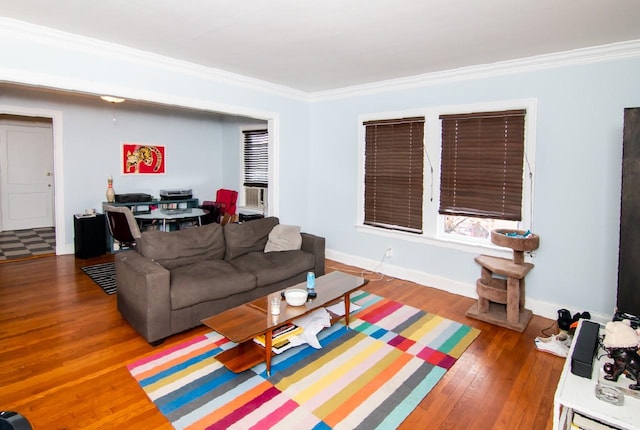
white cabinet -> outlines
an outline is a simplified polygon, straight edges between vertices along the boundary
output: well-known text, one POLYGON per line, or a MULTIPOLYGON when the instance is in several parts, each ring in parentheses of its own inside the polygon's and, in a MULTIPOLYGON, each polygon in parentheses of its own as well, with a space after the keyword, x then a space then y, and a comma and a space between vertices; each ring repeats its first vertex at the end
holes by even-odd
POLYGON ((640 399, 625 394, 624 406, 616 406, 598 399, 595 395, 595 389, 603 363, 609 360, 601 347, 598 351, 591 379, 584 378, 571 374, 571 358, 582 324, 581 320, 576 331, 574 340, 563 368, 554 399, 554 430, 561 430, 570 429, 573 413, 577 412, 617 428, 627 430, 640 430, 640 399))

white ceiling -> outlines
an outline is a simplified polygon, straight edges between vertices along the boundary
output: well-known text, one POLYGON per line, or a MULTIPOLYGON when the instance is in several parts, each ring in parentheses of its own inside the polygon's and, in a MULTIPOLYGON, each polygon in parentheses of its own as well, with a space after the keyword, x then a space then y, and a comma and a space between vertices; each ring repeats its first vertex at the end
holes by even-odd
POLYGON ((0 12, 2 16, 126 46, 262 80, 307 92, 314 92, 465 67, 632 40, 640 39, 640 0, 276 0, 112 0, 98 1, 76 0, 3 0, 0 12))

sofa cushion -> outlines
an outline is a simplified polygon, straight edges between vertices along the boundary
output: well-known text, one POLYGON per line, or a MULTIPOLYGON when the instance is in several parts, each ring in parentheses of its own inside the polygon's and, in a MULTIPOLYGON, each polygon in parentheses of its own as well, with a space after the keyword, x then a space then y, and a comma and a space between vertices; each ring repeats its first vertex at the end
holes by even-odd
POLYGON ((203 226, 170 232, 154 231, 145 231, 137 241, 137 250, 144 256, 154 260, 169 270, 205 260, 221 259, 225 256, 224 238, 221 225, 213 223, 203 226))
POLYGON ((298 250, 288 251, 264 253, 259 251, 247 253, 228 262, 241 271, 251 273, 255 275, 258 287, 260 287, 281 281, 302 273, 313 270, 315 265, 315 258, 313 254, 298 250))
POLYGON ((300 250, 302 242, 302 237, 300 233, 300 226, 277 224, 279 225, 274 226, 268 236, 268 240, 264 249, 264 253, 277 251, 300 250))
POLYGON ((263 252, 266 244, 268 240, 268 236, 271 231, 280 222, 277 217, 269 217, 265 218, 253 220, 242 223, 229 223, 224 225, 224 237, 226 249, 225 260, 230 260, 251 252, 256 251, 263 252))
POLYGON ((178 267, 170 271, 170 294, 172 310, 186 308, 206 301, 219 299, 254 289, 256 285, 256 279, 253 274, 239 271, 231 265, 223 260, 206 260, 186 266, 178 267))

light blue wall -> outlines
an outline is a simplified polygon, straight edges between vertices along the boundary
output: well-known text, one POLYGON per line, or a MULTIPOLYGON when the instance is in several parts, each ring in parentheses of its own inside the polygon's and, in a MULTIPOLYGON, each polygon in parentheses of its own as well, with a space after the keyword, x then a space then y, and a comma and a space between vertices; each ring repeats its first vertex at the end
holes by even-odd
MULTIPOLYGON (((270 208, 284 222, 307 225, 308 205, 300 205, 300 196, 304 194, 308 178, 308 155, 309 105, 297 94, 293 97, 285 96, 251 80, 243 80, 196 66, 136 51, 6 21, 0 20, 0 81, 51 87, 72 92, 118 95, 131 100, 150 100, 161 104, 190 107, 199 110, 270 120, 276 125, 277 142, 280 152, 274 175, 279 179, 278 198, 270 208)), ((75 106, 52 100, 42 102, 36 97, 26 102, 35 107, 41 104, 63 112, 63 149, 65 177, 65 201, 55 212, 62 214, 65 231, 63 248, 73 252, 72 213, 94 205, 102 199, 108 174, 116 171, 118 151, 112 156, 110 151, 93 152, 88 145, 93 140, 101 140, 101 149, 109 150, 111 145, 117 146, 122 138, 142 140, 153 143, 171 142, 169 162, 178 164, 166 166, 177 174, 158 182, 158 186, 147 184, 144 188, 156 190, 169 185, 176 186, 190 185, 204 197, 205 184, 213 190, 230 183, 232 177, 240 178, 237 173, 228 173, 228 164, 218 158, 238 156, 222 151, 177 152, 171 149, 181 147, 185 133, 173 125, 172 113, 131 112, 131 117, 125 116, 126 104, 117 107, 117 127, 112 127, 110 107, 95 101, 75 106), (84 160, 97 157, 107 157, 99 170, 89 167, 84 160), (105 126, 92 127, 98 109, 103 111, 105 126), (130 126, 127 133, 117 133, 116 129, 130 126)), ((215 128, 205 120, 200 122, 195 116, 191 120, 196 135, 203 133, 214 134, 216 139, 226 139, 229 133, 218 124, 215 128)), ((116 192, 145 191, 130 183, 130 179, 114 177, 116 192)), ((6 97, 2 104, 21 103, 6 97)))
POLYGON ((76 96, 63 93, 45 92, 27 88, 0 86, 0 105, 34 107, 62 112, 64 172, 55 172, 64 176, 64 204, 69 220, 66 236, 67 243, 73 243, 72 214, 81 212, 87 208, 101 208, 107 186, 107 178, 112 174, 114 181, 114 188, 117 194, 137 192, 146 193, 158 198, 160 189, 173 188, 192 188, 194 196, 202 200, 215 198, 215 191, 222 183, 224 143, 222 137, 222 122, 220 116, 201 112, 130 103, 113 106, 95 97, 76 96), (166 175, 122 175, 120 166, 121 142, 164 145, 166 152, 166 175))
POLYGON ((549 304, 549 308, 567 307, 610 315, 614 310, 616 294, 623 109, 640 105, 640 60, 634 59, 524 73, 486 79, 427 86, 313 103, 311 124, 312 172, 309 188, 313 191, 313 207, 310 213, 312 229, 327 238, 327 247, 342 254, 378 261, 388 245, 392 245, 395 252, 390 264, 402 270, 423 272, 472 286, 481 272, 473 258, 479 252, 468 252, 430 244, 413 243, 356 231, 357 210, 358 118, 361 114, 481 102, 531 98, 538 99, 538 114, 534 188, 534 230, 542 239, 533 261, 535 267, 526 278, 527 299, 549 304))
MULTIPOLYGON (((215 113, 132 102, 127 102, 114 106, 94 97, 16 86, 0 85, 0 105, 59 111, 62 115, 64 173, 65 249, 73 253, 72 214, 81 212, 88 208, 100 208, 104 200, 108 176, 113 175, 115 192, 119 194, 137 192, 146 193, 158 198, 160 189, 175 188, 192 188, 194 197, 203 200, 215 200, 215 191, 220 188, 241 189, 240 157, 241 127, 249 125, 266 125, 265 121, 236 116, 227 116, 215 113), (122 175, 120 166, 121 142, 164 145, 166 152, 166 175, 122 175)), ((294 140, 294 162, 289 162, 290 157, 283 156, 285 168, 281 170, 281 176, 287 177, 287 166, 296 170, 300 165, 301 156, 300 139, 294 140)), ((291 199, 295 208, 283 217, 303 226, 306 221, 301 218, 307 211, 298 211, 299 200, 291 199)), ((286 183, 282 188, 284 194, 281 200, 287 206, 286 183)), ((299 181, 289 181, 299 187, 299 181)))

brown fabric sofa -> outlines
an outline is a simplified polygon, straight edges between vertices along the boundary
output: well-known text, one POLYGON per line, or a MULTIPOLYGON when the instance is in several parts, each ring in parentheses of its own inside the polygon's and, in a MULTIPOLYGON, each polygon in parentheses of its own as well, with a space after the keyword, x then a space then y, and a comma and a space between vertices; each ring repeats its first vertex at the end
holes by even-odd
POLYGON ((324 238, 302 232, 302 249, 270 252, 264 252, 271 230, 280 222, 275 216, 238 224, 209 224, 204 226, 170 232, 150 231, 143 232, 136 245, 136 249, 115 254, 118 311, 149 343, 158 344, 166 337, 201 324, 201 320, 222 311, 306 280, 306 272, 314 271, 317 277, 324 274, 325 246, 324 238))

